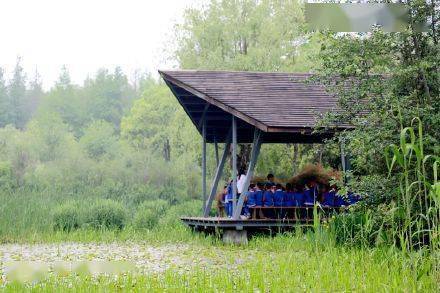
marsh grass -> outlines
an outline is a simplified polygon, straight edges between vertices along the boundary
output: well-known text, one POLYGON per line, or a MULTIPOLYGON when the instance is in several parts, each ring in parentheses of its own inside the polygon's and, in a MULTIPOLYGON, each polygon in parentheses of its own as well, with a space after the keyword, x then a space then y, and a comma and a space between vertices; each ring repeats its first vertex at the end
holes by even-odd
POLYGON ((63 292, 67 291, 92 292, 127 291, 144 292, 180 291, 189 292, 289 292, 304 291, 327 292, 345 292, 349 291, 378 292, 387 291, 396 292, 436 292, 440 278, 438 271, 434 270, 434 256, 430 257, 418 252, 406 254, 393 247, 366 249, 358 249, 334 246, 326 237, 315 239, 313 233, 306 233, 300 236, 296 234, 284 234, 272 238, 258 237, 252 240, 247 247, 226 245, 216 242, 208 245, 194 244, 197 248, 187 256, 195 260, 202 258, 209 258, 223 259, 232 265, 226 268, 208 264, 177 270, 173 268, 162 273, 143 275, 132 274, 108 277, 75 276, 61 277, 53 276, 46 280, 31 284, 10 283, 5 286, 6 291, 21 291, 30 289, 35 292, 63 292), (219 248, 222 255, 213 255, 219 248))
POLYGON ((403 127, 401 121, 400 141, 400 145, 390 145, 386 150, 387 165, 389 170, 389 177, 394 171, 399 180, 399 186, 398 191, 399 197, 396 202, 395 214, 392 228, 400 247, 407 251, 417 248, 427 246, 432 250, 438 250, 440 247, 439 222, 440 224, 440 191, 438 179, 438 167, 440 158, 433 155, 426 155, 424 152, 424 142, 422 121, 418 117, 414 118, 410 127, 403 127))

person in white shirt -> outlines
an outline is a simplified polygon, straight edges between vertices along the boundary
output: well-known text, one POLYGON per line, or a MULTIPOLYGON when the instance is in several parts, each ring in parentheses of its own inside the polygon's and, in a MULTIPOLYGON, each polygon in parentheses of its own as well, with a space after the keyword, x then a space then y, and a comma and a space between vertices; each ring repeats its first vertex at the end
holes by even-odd
POLYGON ((246 180, 246 176, 243 171, 240 171, 238 176, 237 179, 237 193, 240 194, 244 191, 244 185, 246 180))

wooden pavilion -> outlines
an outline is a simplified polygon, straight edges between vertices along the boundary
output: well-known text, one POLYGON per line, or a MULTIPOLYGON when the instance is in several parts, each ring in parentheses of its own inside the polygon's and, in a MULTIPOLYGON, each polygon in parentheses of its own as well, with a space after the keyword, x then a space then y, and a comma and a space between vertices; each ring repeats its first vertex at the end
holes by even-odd
MULTIPOLYGON (((322 143, 325 139, 330 138, 338 131, 352 128, 348 125, 336 125, 316 132, 317 120, 328 111, 339 111, 336 97, 328 93, 322 85, 308 82, 310 74, 296 73, 276 73, 254 72, 220 71, 180 70, 178 71, 158 71, 179 102, 203 138, 202 157, 202 172, 203 218, 182 218, 182 221, 192 227, 207 231, 219 228, 225 230, 244 231, 251 229, 274 227, 290 227, 297 223, 292 221, 268 220, 240 220, 240 214, 243 206, 244 196, 237 197, 236 183, 237 173, 237 143, 253 143, 244 189, 248 190, 262 143, 322 143), (231 144, 232 151, 234 187, 233 194, 233 219, 208 217, 211 209, 231 144), (206 143, 214 143, 216 152, 217 168, 209 192, 207 192, 206 169, 206 143), (223 153, 219 159, 217 144, 226 144, 223 153)), ((343 170, 346 166, 346 160, 342 150, 341 155, 343 170)))

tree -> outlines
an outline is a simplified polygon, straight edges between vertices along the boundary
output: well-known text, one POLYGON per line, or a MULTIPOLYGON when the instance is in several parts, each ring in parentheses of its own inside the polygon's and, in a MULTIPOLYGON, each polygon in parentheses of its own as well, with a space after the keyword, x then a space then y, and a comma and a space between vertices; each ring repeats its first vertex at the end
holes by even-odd
POLYGON ((85 129, 84 134, 80 139, 80 143, 90 158, 98 160, 106 155, 112 158, 116 154, 117 148, 118 139, 115 135, 115 130, 112 124, 103 120, 98 120, 93 122, 85 129))
MULTIPOLYGON (((241 1, 220 1, 212 0, 205 9, 190 9, 185 12, 184 22, 176 27, 176 34, 178 42, 178 47, 174 54, 182 69, 242 70, 247 71, 309 71, 319 51, 318 39, 315 34, 307 34, 305 30, 305 23, 302 4, 295 0, 281 1, 266 0, 260 1, 253 0, 241 1)), ((238 168, 244 168, 248 164, 251 149, 249 145, 243 144, 239 146, 238 159, 238 168)), ((288 146, 282 145, 283 153, 291 153, 288 146)), ((270 152, 271 146, 264 150, 270 152)), ((293 157, 287 160, 293 161, 293 157)))
POLYGON ((124 117, 121 128, 121 135, 125 138, 129 140, 132 145, 138 149, 148 149, 161 154, 166 161, 170 161, 171 157, 170 133, 170 128, 174 126, 171 122, 173 117, 178 109, 178 105, 175 103, 168 90, 164 85, 158 85, 145 92, 142 98, 135 102, 128 116, 124 117))
POLYGON ((7 125, 10 121, 10 107, 8 94, 6 85, 4 77, 4 71, 1 67, 0 70, 0 127, 3 127, 7 125))
MULTIPOLYGON (((392 227, 394 235, 387 238, 409 249, 434 241, 432 232, 437 233, 439 219, 436 212, 439 208, 425 188, 434 176, 431 167, 427 167, 440 153, 439 143, 440 139, 440 69, 439 23, 440 3, 433 1, 405 1, 410 13, 410 24, 406 31, 398 33, 384 33, 379 28, 368 34, 339 34, 328 32, 323 34, 324 43, 321 51, 322 66, 317 70, 320 74, 319 81, 325 83, 339 98, 339 104, 342 111, 328 115, 323 122, 324 127, 337 123, 348 123, 357 127, 352 131, 342 133, 335 139, 345 141, 352 157, 353 175, 350 185, 355 191, 364 192, 366 208, 361 214, 370 213, 379 219, 384 218, 383 222, 375 221, 374 233, 368 236, 378 238, 387 232, 375 234, 379 228, 392 227), (390 145, 402 145, 404 155, 417 157, 418 163, 412 162, 393 173, 390 169, 390 163, 386 161, 390 145), (411 144, 401 142, 410 141, 417 135, 408 138, 405 129, 408 125, 419 128, 423 134, 420 138, 422 145, 416 145, 411 150, 411 144), (426 34, 417 30, 418 24, 428 21, 429 29, 426 34), (422 158, 429 153, 434 156, 422 158), (418 124, 419 118, 423 123, 418 124)), ((392 146, 397 166, 401 161, 397 149, 392 146)))
POLYGON ((10 121, 7 121, 12 124, 19 129, 23 129, 28 118, 25 112, 26 92, 26 78, 21 65, 21 59, 20 56, 17 60, 16 65, 14 71, 13 77, 8 86, 8 92, 10 107, 10 121))
POLYGON ((35 113, 37 109, 44 94, 44 92, 42 88, 42 84, 41 77, 37 70, 36 69, 35 74, 33 79, 30 83, 27 93, 25 108, 25 113, 26 111, 28 120, 32 118, 32 117, 35 113))
POLYGON ((241 1, 218 1, 212 0, 205 10, 190 9, 186 11, 184 24, 177 26, 176 32, 179 46, 175 53, 176 58, 182 68, 199 69, 218 69, 264 71, 282 71, 291 70, 295 67, 297 51, 300 45, 307 42, 304 27, 304 17, 301 4, 297 1, 275 1, 269 0, 257 1, 253 0, 241 1))

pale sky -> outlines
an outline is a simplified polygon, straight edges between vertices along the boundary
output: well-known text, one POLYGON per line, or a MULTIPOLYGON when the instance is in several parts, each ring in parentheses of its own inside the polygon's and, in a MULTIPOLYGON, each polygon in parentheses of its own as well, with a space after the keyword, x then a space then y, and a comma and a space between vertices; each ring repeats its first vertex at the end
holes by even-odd
POLYGON ((203 0, 0 0, 0 67, 4 68, 9 77, 18 56, 22 56, 22 64, 29 78, 33 77, 36 67, 42 77, 45 89, 51 87, 58 76, 62 66, 66 65, 70 72, 73 82, 80 84, 90 74, 94 74, 100 67, 113 68, 119 64, 130 77, 136 69, 153 72, 160 68, 168 68, 174 65, 170 63, 164 63, 164 50, 167 46, 167 41, 172 39, 172 30, 175 23, 181 21, 184 9, 188 7, 200 6, 203 0))

